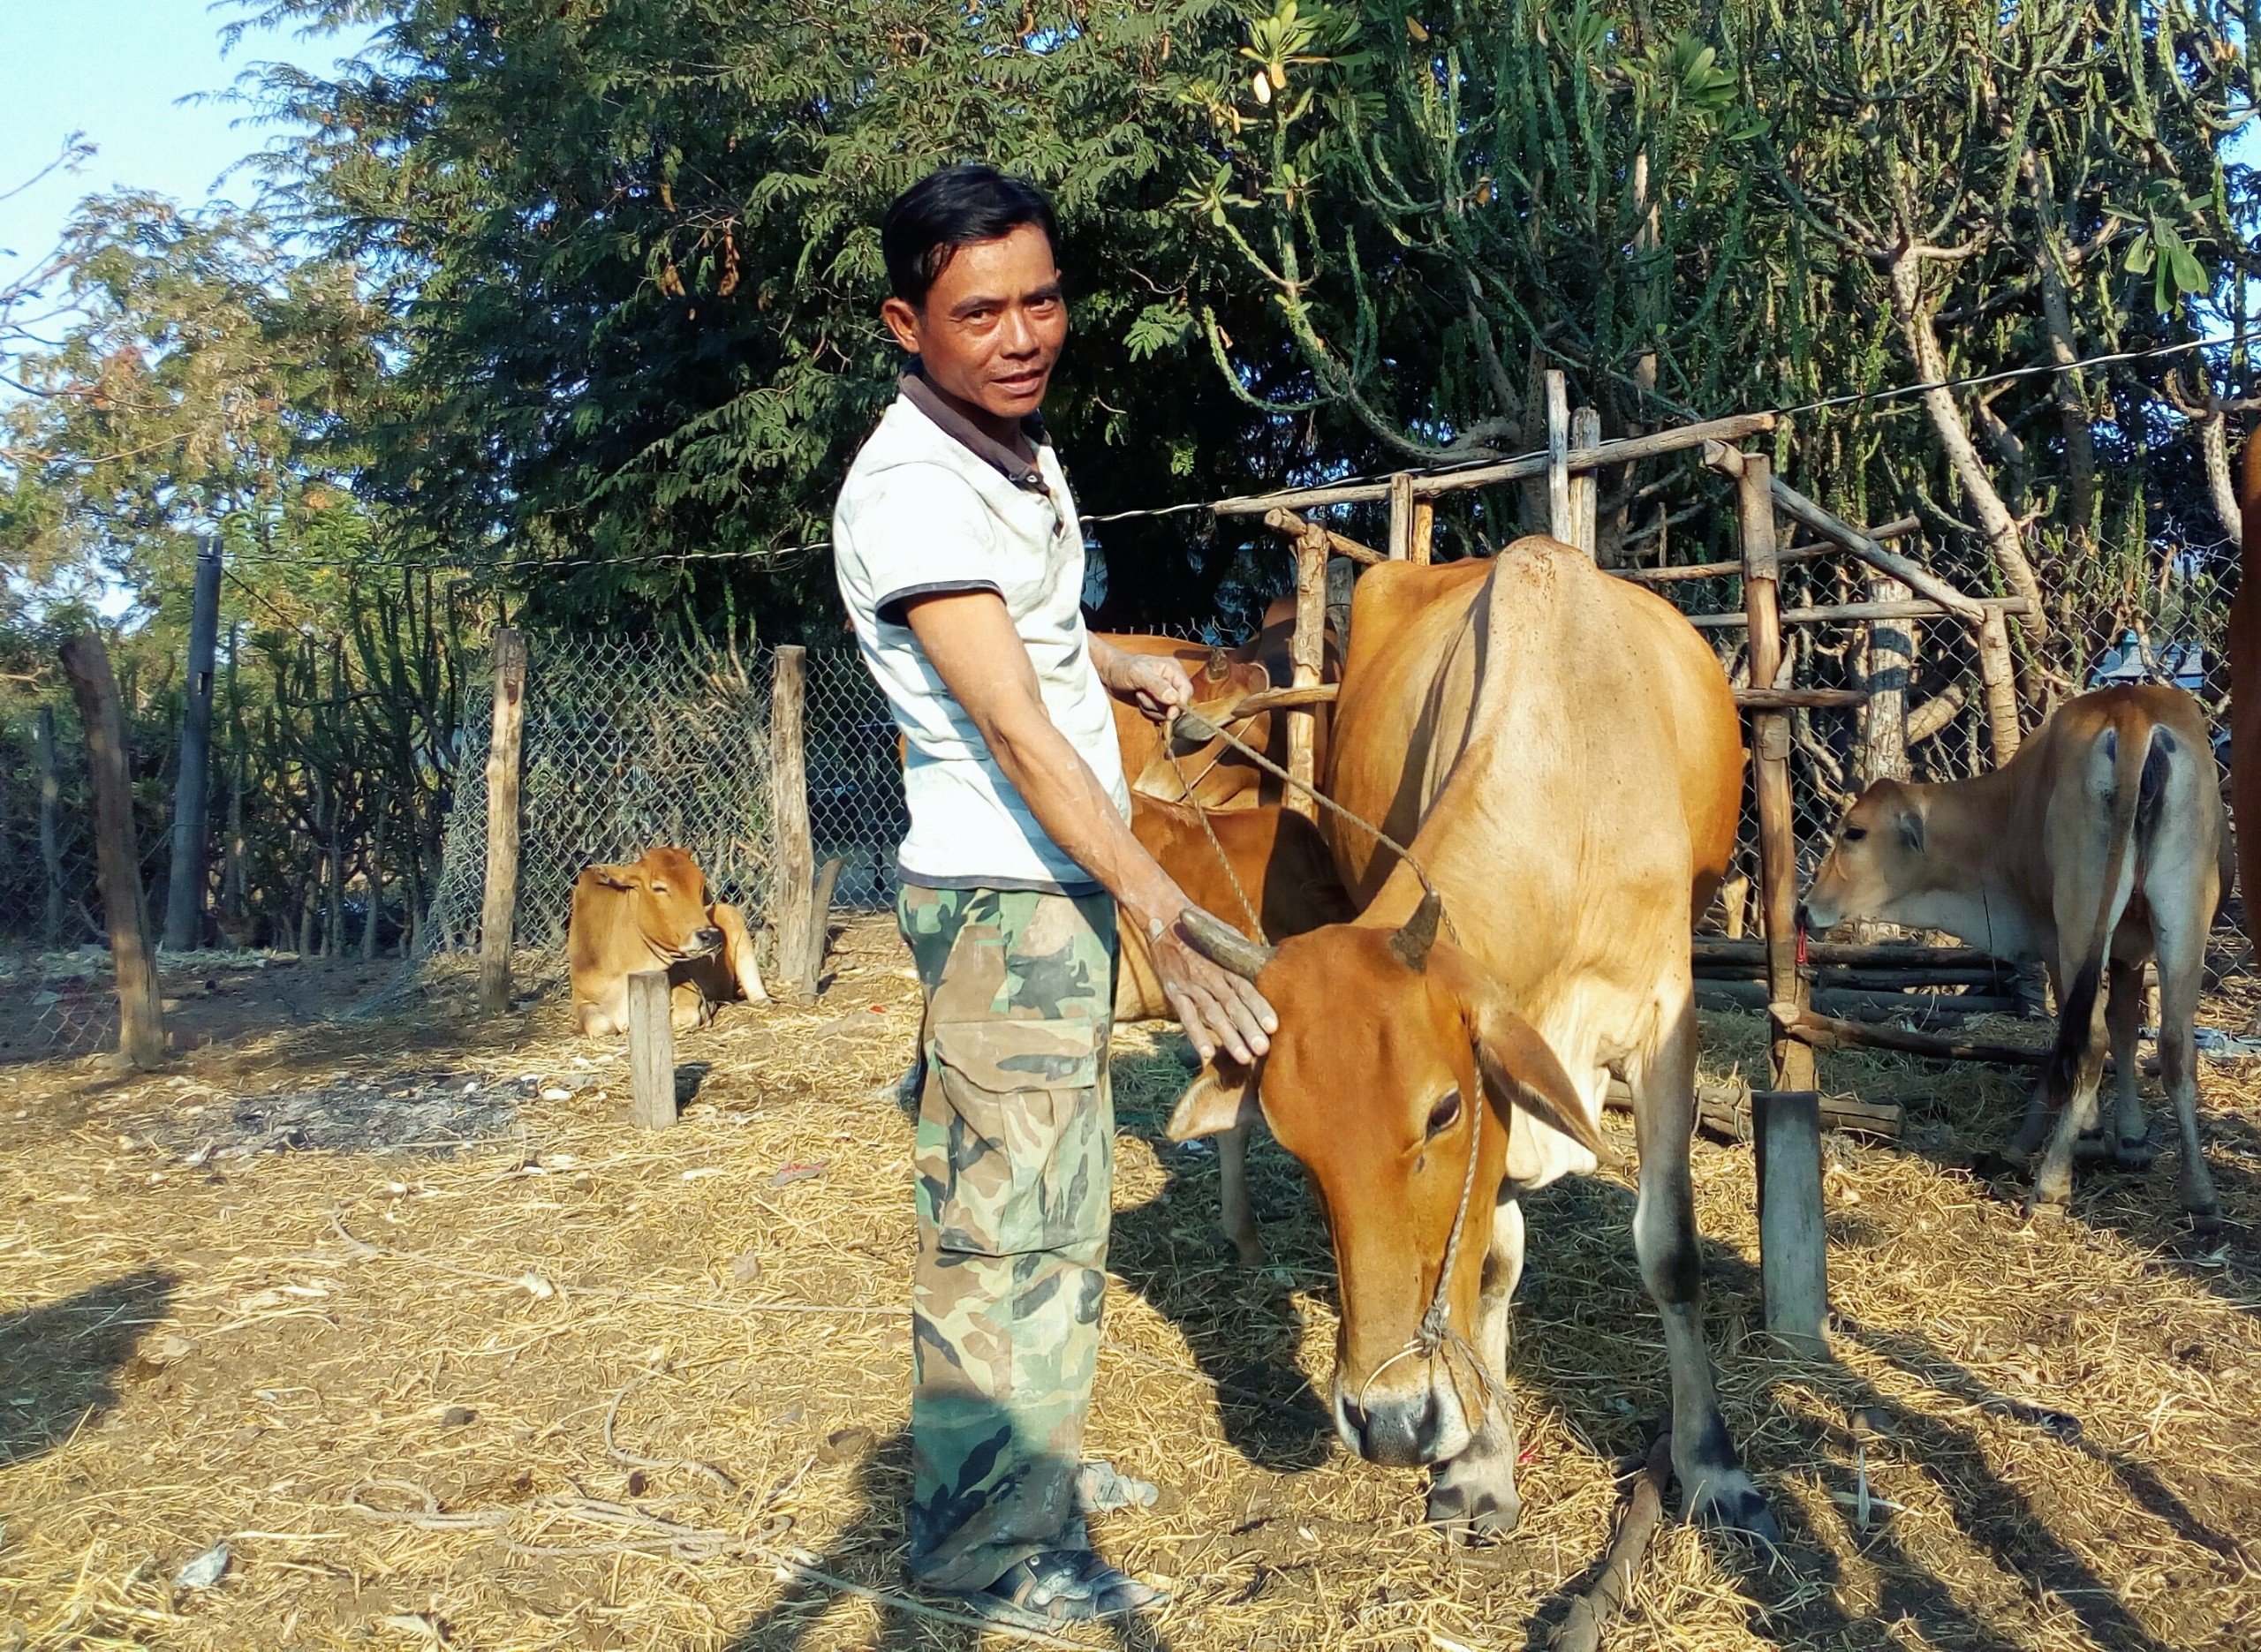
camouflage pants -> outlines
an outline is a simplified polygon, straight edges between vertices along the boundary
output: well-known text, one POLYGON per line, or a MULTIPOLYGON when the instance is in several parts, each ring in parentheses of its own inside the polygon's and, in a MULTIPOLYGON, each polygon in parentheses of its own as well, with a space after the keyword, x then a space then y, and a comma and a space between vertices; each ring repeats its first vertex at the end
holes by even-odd
POLYGON ((1099 1337, 1111 1201, 1113 1115, 1106 1060, 1113 998, 1116 916, 1109 897, 904 887, 898 917, 925 989, 924 1077, 913 1152, 919 1247, 913 1283, 913 1495, 909 1518, 911 1573, 930 1587, 977 1590, 1033 1552, 1085 1542, 1073 1497, 1099 1337))

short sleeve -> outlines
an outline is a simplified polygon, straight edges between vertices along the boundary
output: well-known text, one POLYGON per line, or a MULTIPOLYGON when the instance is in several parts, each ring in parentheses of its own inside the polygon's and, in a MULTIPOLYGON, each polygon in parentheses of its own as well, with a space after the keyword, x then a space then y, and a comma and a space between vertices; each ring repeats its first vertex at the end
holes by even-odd
POLYGON ((851 519, 853 549, 874 615, 882 623, 901 623, 906 605, 920 597, 982 591, 1002 594, 993 517, 976 490, 965 479, 941 464, 913 464, 894 466, 871 479, 866 497, 857 502, 851 519))

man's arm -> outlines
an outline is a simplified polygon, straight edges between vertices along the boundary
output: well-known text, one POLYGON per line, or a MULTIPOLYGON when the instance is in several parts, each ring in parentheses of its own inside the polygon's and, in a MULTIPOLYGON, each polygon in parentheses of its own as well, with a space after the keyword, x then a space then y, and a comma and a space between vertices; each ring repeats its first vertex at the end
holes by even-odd
POLYGON ((1051 840, 1105 887, 1147 940, 1157 975, 1189 1036, 1205 1061, 1220 1047, 1244 1064, 1266 1052, 1277 1018, 1252 985, 1192 951, 1178 924, 1189 900, 1135 838, 1097 777, 1049 718, 1025 649, 1001 599, 990 592, 934 595, 909 605, 905 620, 937 673, 978 728, 992 756, 1051 840))

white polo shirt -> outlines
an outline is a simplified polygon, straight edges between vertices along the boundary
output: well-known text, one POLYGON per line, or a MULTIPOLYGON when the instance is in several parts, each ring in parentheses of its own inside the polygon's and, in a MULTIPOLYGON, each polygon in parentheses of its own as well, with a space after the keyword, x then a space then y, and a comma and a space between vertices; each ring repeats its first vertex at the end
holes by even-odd
POLYGON ((903 880, 932 888, 992 887, 1087 894, 1100 886, 1050 841, 990 754, 977 728, 933 668, 903 617, 906 598, 984 590, 1000 594, 1032 665, 1047 713, 1128 818, 1130 809, 1108 698, 1096 673, 1080 604, 1085 560, 1076 507, 1052 446, 1032 420, 1037 460, 1033 467, 957 416, 924 382, 906 374, 904 390, 857 455, 836 502, 833 529, 837 584, 866 663, 885 694, 907 744, 904 781, 911 826, 897 853, 903 880))

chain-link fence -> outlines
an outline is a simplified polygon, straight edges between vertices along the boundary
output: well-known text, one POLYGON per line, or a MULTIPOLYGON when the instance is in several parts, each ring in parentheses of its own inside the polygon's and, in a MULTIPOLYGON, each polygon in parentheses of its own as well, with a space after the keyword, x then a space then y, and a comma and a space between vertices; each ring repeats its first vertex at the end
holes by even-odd
MULTIPOLYGON (((515 946, 556 960, 563 954, 574 880, 589 864, 634 859, 654 844, 687 849, 706 872, 711 899, 733 902, 759 928, 770 915, 774 849, 769 732, 773 654, 749 659, 659 641, 539 637, 530 639, 521 751, 521 824, 515 946)), ((805 677, 804 758, 815 860, 843 859, 835 908, 871 910, 893 901, 895 849, 906 826, 894 725, 883 699, 851 649, 810 652, 805 677)), ((491 678, 473 679, 439 882, 419 949, 420 960, 478 947, 485 879, 488 746, 491 736, 491 678)))

